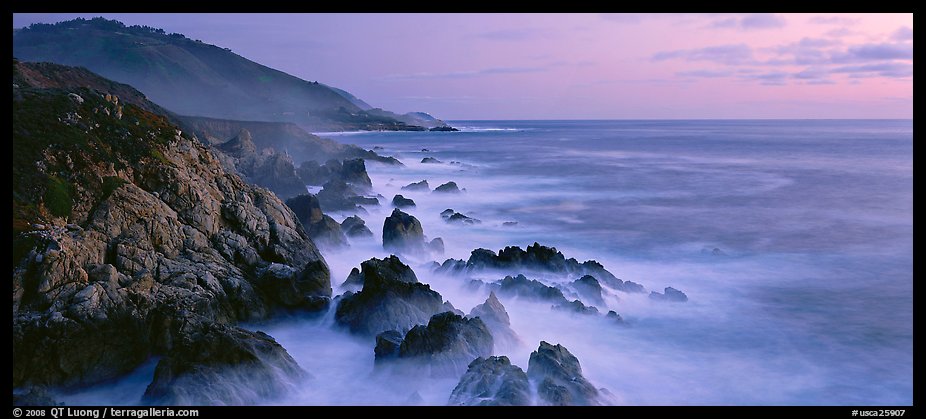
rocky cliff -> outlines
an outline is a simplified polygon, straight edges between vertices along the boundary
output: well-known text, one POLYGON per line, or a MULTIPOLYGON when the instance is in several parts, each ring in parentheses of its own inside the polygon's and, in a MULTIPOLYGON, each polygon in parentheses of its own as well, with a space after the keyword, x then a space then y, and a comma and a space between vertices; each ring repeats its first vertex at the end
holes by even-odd
POLYGON ((13 386, 36 385, 73 386, 101 382, 129 371, 152 355, 164 355, 148 401, 171 403, 179 394, 186 403, 246 403, 253 399, 230 390, 213 400, 182 385, 215 377, 217 365, 224 369, 249 368, 246 375, 269 379, 302 377, 303 373, 272 338, 233 327, 239 321, 265 318, 279 310, 317 310, 326 306, 331 294, 328 266, 294 215, 271 191, 244 183, 238 175, 225 170, 210 150, 174 125, 131 87, 112 83, 83 70, 64 66, 24 64, 14 60, 13 67, 13 386), (232 361, 203 366, 203 355, 194 348, 210 348, 235 354, 232 361), (136 95, 131 103, 112 92, 136 95))

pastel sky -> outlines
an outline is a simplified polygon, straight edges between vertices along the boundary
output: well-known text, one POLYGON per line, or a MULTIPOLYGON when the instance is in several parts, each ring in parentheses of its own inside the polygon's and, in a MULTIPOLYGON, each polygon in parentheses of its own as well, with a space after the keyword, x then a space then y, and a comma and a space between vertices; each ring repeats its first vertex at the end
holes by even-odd
POLYGON ((913 118, 913 14, 13 14, 14 29, 36 22, 52 23, 77 17, 103 16, 130 25, 148 25, 224 47, 244 57, 311 81, 318 81, 347 90, 374 106, 400 112, 424 110, 444 119, 613 119, 738 118, 913 118))

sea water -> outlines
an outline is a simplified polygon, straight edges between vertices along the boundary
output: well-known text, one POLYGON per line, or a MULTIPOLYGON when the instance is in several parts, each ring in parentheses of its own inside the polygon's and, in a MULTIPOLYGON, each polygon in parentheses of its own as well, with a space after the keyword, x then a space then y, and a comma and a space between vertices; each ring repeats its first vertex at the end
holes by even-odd
MULTIPOLYGON (((405 211, 420 219, 428 239, 441 236, 447 251, 437 258, 403 257, 419 277, 465 313, 487 296, 462 287, 462 279, 432 273, 425 264, 432 259, 467 258, 473 249, 544 244, 582 261, 594 258, 619 278, 643 284, 649 292, 671 286, 688 294, 688 303, 657 302, 642 294, 611 293, 601 309, 618 311, 630 327, 619 327, 602 319, 550 311, 549 305, 502 299, 524 347, 497 350, 523 369, 540 340, 563 344, 579 359, 586 379, 613 394, 612 403, 638 405, 902 405, 913 401, 912 275, 913 177, 912 120, 675 120, 671 121, 454 121, 460 132, 384 132, 329 134, 332 138, 399 158, 403 167, 366 162, 381 204, 362 215, 375 237, 352 240, 349 250, 322 249, 331 269, 335 295, 350 270, 369 258, 389 255, 382 248, 382 226, 395 193, 413 199, 418 205, 405 211), (431 189, 450 180, 466 190, 459 194, 405 191, 402 186, 426 179, 431 189), (438 214, 448 207, 482 222, 475 225, 448 224, 438 214), (420 163, 424 157, 436 158, 442 163, 420 163)), ((353 337, 335 325, 330 314, 314 319, 295 318, 248 327, 272 334, 313 377, 295 392, 267 404, 446 404, 456 379, 397 380, 374 373, 372 339, 353 337)), ((151 366, 112 386, 142 395, 151 366)), ((101 389, 62 397, 70 404, 113 403, 101 389)), ((331 213, 338 222, 351 214, 331 213)))

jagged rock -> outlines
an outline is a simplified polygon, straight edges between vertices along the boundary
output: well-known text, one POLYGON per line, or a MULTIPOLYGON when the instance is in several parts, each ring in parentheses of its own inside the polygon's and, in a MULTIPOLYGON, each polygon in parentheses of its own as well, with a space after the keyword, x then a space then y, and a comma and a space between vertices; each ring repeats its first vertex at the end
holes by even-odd
POLYGON ((359 288, 364 285, 366 277, 370 276, 409 283, 418 283, 417 277, 413 270, 393 254, 388 257, 382 259, 372 258, 361 263, 361 271, 354 267, 346 280, 341 287, 355 286, 359 288))
POLYGON ((587 315, 598 315, 599 313, 598 309, 593 306, 588 306, 584 305, 581 301, 577 300, 573 300, 573 301, 553 306, 552 307, 553 310, 568 312, 576 314, 587 315))
POLYGON ((440 213, 440 216, 445 220, 455 213, 456 212, 452 209, 446 209, 440 213))
POLYGON ((640 284, 636 283, 632 281, 623 281, 622 286, 620 289, 621 290, 628 293, 645 293, 645 288, 640 284))
POLYGON ((584 275, 571 284, 578 294, 582 298, 593 304, 605 306, 605 303, 602 296, 602 289, 600 284, 597 279, 590 275, 584 275))
POLYGON ((203 324, 201 330, 191 333, 175 343, 170 353, 158 363, 152 383, 146 389, 143 400, 147 403, 177 405, 249 405, 268 398, 275 398, 295 388, 297 383, 309 376, 273 338, 261 332, 252 332, 241 329, 213 324, 203 324))
POLYGON ((455 182, 451 181, 443 184, 435 188, 433 192, 438 193, 436 192, 443 193, 459 193, 460 190, 455 182))
POLYGON ((355 202, 358 195, 357 191, 341 179, 332 179, 325 183, 322 189, 317 195, 321 208, 326 211, 357 211, 359 208, 355 202))
POLYGON ((443 162, 435 158, 431 157, 426 157, 421 160, 421 163, 426 164, 436 164, 443 163, 443 162))
POLYGON ((348 159, 340 160, 332 159, 327 161, 324 165, 319 165, 317 161, 310 160, 303 162, 298 169, 298 174, 306 184, 313 185, 323 185, 332 180, 339 180, 361 189, 367 189, 372 187, 372 183, 366 170, 364 159, 348 159))
MULTIPOLYGON (((14 78, 18 84, 31 86, 28 94, 14 94, 13 147, 17 157, 14 164, 14 208, 53 208, 54 214, 39 212, 14 216, 12 334, 13 388, 35 385, 70 387, 92 385, 130 372, 152 356, 170 356, 191 335, 194 322, 220 328, 237 322, 262 320, 281 308, 323 308, 331 295, 328 266, 293 212, 270 191, 252 186, 224 166, 216 152, 172 126, 170 115, 153 113, 160 109, 130 87, 99 78, 86 70, 53 65, 15 63, 14 78), (85 81, 124 92, 135 91, 132 106, 126 105, 120 120, 117 112, 92 112, 105 106, 115 110, 115 98, 106 103, 103 93, 72 84, 85 81), (55 125, 55 137, 43 137, 45 121, 59 117, 57 105, 80 117, 78 125, 55 125), (81 106, 65 97, 68 90, 80 93, 85 102, 81 106), (70 138, 52 147, 46 147, 52 138, 70 138), (49 227, 39 232, 27 228, 35 223, 49 227), (57 188, 54 194, 43 194, 47 183, 57 188), (40 84, 53 79, 58 84, 49 89, 40 84), (40 72, 44 79, 24 73, 40 72)), ((200 387, 222 386, 202 376, 200 387)))
POLYGON ((294 163, 291 157, 286 154, 274 152, 271 148, 259 153, 250 133, 247 129, 241 129, 236 136, 221 144, 217 144, 215 148, 227 157, 222 160, 226 167, 232 168, 253 183, 270 189, 281 198, 285 199, 302 194, 306 192, 305 185, 297 173, 294 163))
POLYGON ((418 182, 412 183, 402 187, 401 190, 418 191, 429 191, 430 189, 427 180, 423 180, 418 182))
POLYGON ((667 287, 664 289, 664 293, 659 293, 655 291, 652 291, 649 296, 651 299, 659 301, 680 302, 687 302, 688 298, 686 294, 678 290, 671 287, 667 287))
POLYGON ((347 242, 340 225, 329 216, 324 214, 321 209, 318 199, 313 194, 304 194, 288 199, 285 204, 295 213, 310 237, 318 243, 326 246, 335 248, 347 246, 347 242))
POLYGON ((605 316, 607 320, 614 322, 620 325, 626 325, 626 323, 623 319, 619 314, 612 310, 610 310, 605 316))
POLYGON ((347 327, 351 332, 373 336, 388 330, 407 331, 415 325, 426 323, 432 315, 442 312, 445 308, 443 300, 440 294, 430 289, 428 285, 417 282, 411 269, 393 256, 384 260, 372 259, 361 264, 363 284, 362 290, 356 293, 347 292, 340 301, 335 312, 335 319, 337 323, 347 327))
POLYGON ((453 312, 444 312, 432 316, 426 326, 418 325, 409 330, 400 346, 399 359, 414 359, 416 365, 426 364, 432 377, 455 377, 464 373, 470 360, 490 355, 493 347, 492 335, 480 318, 467 319, 453 312))
POLYGON ((397 208, 415 207, 416 205, 413 199, 405 198, 405 197, 401 195, 395 195, 392 201, 392 205, 397 208))
POLYGON ((451 394, 448 405, 463 406, 526 406, 531 404, 531 390, 527 375, 520 367, 511 364, 508 358, 504 356, 493 356, 486 358, 480 357, 472 361, 451 394))
POLYGON ((572 405, 581 406, 600 404, 598 390, 583 377, 581 367, 577 358, 561 345, 551 345, 545 341, 541 341, 539 348, 530 355, 529 364, 527 374, 529 378, 538 384, 537 393, 541 401, 545 404, 560 406, 572 405))
POLYGON ((643 288, 638 284, 632 283, 625 285, 624 281, 617 278, 596 261, 590 260, 580 263, 573 258, 567 258, 555 248, 535 243, 524 250, 516 246, 510 246, 500 250, 496 253, 488 249, 476 249, 471 252, 471 256, 464 266, 454 265, 454 273, 474 272, 489 269, 506 272, 513 275, 528 271, 536 271, 573 276, 591 275, 598 279, 601 283, 619 291, 628 292, 638 292, 643 288))
POLYGON ((374 351, 375 358, 374 361, 377 364, 385 360, 398 358, 399 354, 399 349, 404 337, 403 334, 395 330, 391 330, 380 333, 376 337, 376 343, 374 351))
POLYGON ((558 288, 548 286, 536 280, 527 279, 524 275, 519 275, 515 277, 507 276, 493 285, 500 295, 538 301, 545 301, 557 304, 565 304, 569 303, 558 288))
POLYGON ((346 218, 341 224, 341 230, 349 237, 370 237, 374 235, 366 226, 364 220, 358 216, 354 215, 346 218))
POLYGON ((383 247, 387 250, 398 252, 420 252, 424 248, 425 240, 422 227, 418 219, 396 208, 389 217, 386 218, 383 228, 383 247))
POLYGON ((481 220, 469 217, 461 213, 455 212, 448 217, 444 220, 449 223, 459 223, 467 225, 480 224, 481 220))
POLYGON ((497 298, 494 292, 490 292, 489 296, 485 302, 474 307, 469 314, 470 317, 480 317, 492 333, 496 347, 496 350, 501 349, 510 349, 516 347, 521 341, 518 335, 511 329, 509 316, 504 306, 497 298))

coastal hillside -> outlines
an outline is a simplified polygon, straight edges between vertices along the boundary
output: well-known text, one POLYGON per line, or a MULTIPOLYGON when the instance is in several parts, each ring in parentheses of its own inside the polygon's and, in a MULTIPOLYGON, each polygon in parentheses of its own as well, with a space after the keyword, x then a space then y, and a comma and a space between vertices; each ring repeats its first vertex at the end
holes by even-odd
POLYGON ((187 38, 183 35, 145 26, 126 26, 118 21, 96 18, 90 20, 79 19, 53 24, 38 24, 14 31, 14 56, 24 61, 47 62, 84 67, 107 78, 134 86, 155 102, 178 114, 234 120, 293 122, 311 131, 376 130, 418 130, 430 128, 411 124, 419 119, 381 112, 368 112, 372 107, 347 92, 315 81, 307 81, 243 58, 228 49, 187 38))
POLYGON ((332 294, 327 264, 293 212, 270 191, 246 183, 236 174, 226 170, 211 150, 178 127, 129 86, 105 80, 83 69, 50 64, 32 64, 13 61, 13 270, 12 283, 13 387, 48 386, 66 388, 102 382, 130 371, 153 356, 161 357, 144 401, 154 403, 247 403, 286 390, 284 380, 294 380, 306 374, 269 335, 237 328, 238 321, 264 319, 281 310, 315 311, 326 307, 332 294), (241 392, 233 381, 217 379, 230 370, 259 390, 241 392), (201 394, 203 382, 209 385, 209 394, 201 394))

